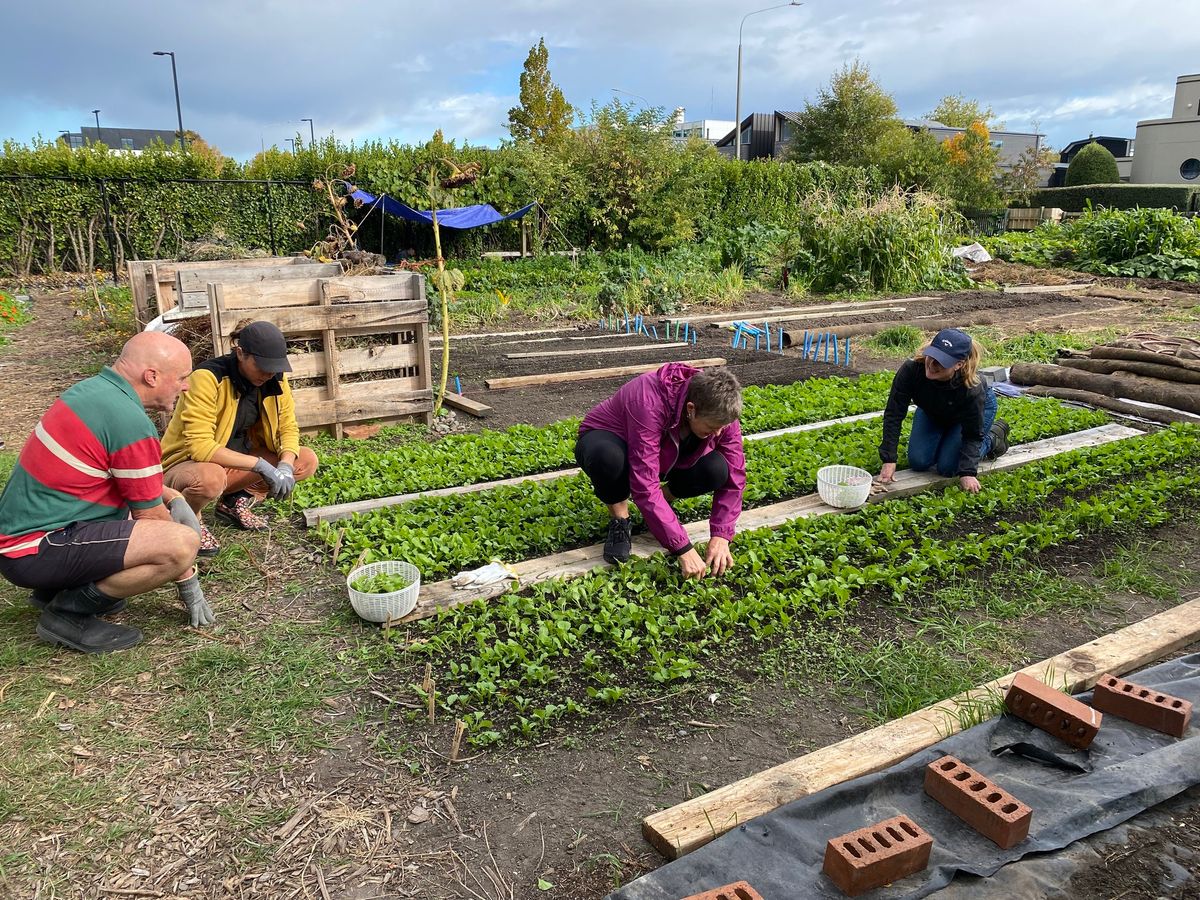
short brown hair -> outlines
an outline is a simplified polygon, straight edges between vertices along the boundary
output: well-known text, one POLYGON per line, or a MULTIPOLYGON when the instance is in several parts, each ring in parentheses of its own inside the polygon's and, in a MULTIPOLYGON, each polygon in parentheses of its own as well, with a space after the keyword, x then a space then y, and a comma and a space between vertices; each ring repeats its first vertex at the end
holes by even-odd
POLYGON ((692 377, 688 385, 687 398, 695 407, 695 415, 717 425, 726 425, 740 418, 742 407, 741 385, 733 372, 723 367, 709 370, 705 370, 692 377))

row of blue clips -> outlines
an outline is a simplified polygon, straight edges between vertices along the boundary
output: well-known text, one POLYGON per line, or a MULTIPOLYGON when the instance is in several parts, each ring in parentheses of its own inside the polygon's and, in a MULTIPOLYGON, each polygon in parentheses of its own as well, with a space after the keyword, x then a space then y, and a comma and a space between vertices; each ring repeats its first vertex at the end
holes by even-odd
POLYGON ((661 339, 657 324, 648 324, 642 315, 638 314, 632 317, 626 312, 623 316, 603 317, 599 319, 599 329, 629 334, 641 334, 656 340, 662 339, 688 342, 693 345, 698 344, 698 333, 688 322, 667 320, 664 325, 665 334, 661 339))
POLYGON ((829 363, 849 367, 851 363, 851 351, 850 336, 846 337, 840 345, 838 337, 833 332, 810 332, 806 330, 803 334, 803 358, 807 360, 829 363))

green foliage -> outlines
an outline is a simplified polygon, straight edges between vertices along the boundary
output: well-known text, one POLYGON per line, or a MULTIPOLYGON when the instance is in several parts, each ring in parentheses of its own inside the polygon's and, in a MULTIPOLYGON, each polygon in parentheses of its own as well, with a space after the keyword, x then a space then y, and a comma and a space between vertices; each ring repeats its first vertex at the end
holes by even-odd
POLYGON ((26 304, 17 302, 14 297, 0 290, 0 346, 4 346, 8 341, 7 334, 15 330, 32 320, 32 316, 26 304))
MULTIPOLYGON (((586 717, 593 708, 706 676, 733 653, 756 654, 767 640, 790 634, 798 624, 843 616, 869 591, 907 607, 935 586, 988 566, 1014 567, 1045 548, 1076 541, 1088 534, 1154 526, 1171 518, 1173 502, 1200 495, 1200 428, 1179 426, 1133 440, 1078 450, 989 477, 984 491, 975 496, 954 488, 872 505, 851 515, 808 518, 738 536, 736 565, 724 578, 684 582, 674 562, 660 554, 570 580, 544 582, 499 602, 466 604, 419 624, 424 639, 410 644, 409 651, 434 663, 443 709, 467 722, 473 744, 532 739, 563 719, 586 717)), ((910 644, 899 649, 923 665, 932 661, 910 644)), ((913 705, 898 693, 896 710, 913 705)))
POLYGON ((566 100, 561 90, 552 81, 548 68, 548 51, 545 45, 544 38, 540 38, 538 44, 529 51, 520 80, 520 105, 509 110, 509 131, 514 140, 547 143, 561 140, 569 131, 575 111, 566 100))
POLYGON ((907 195, 897 188, 879 198, 859 195, 850 202, 821 192, 805 199, 800 210, 802 221, 798 229, 800 250, 792 264, 794 276, 816 291, 903 291, 962 288, 971 284, 965 272, 950 250, 960 228, 959 220, 946 210, 944 202, 926 194, 907 195))
POLYGON ((878 148, 893 134, 906 127, 897 117, 897 108, 893 98, 873 80, 868 66, 856 60, 844 66, 831 77, 829 85, 820 89, 816 104, 807 102, 799 114, 795 137, 789 145, 788 158, 799 161, 824 161, 839 165, 868 167, 880 158, 878 148))
POLYGON ((1078 270, 1107 275, 1193 281, 1200 279, 1200 222, 1165 209, 1149 208, 1128 210, 1109 209, 1089 210, 1082 216, 1064 225, 1046 223, 1031 232, 1008 234, 988 240, 990 252, 1003 259, 1034 265, 1067 265, 1078 270))
POLYGON ((1096 142, 1092 142, 1079 150, 1073 157, 1068 165, 1065 181, 1067 187, 1083 185, 1114 184, 1121 182, 1115 158, 1109 150, 1096 142))
POLYGON ((1048 363, 1055 359, 1059 348, 1082 350, 1110 341, 1119 336, 1120 330, 1112 328, 1080 332, 1059 332, 1051 333, 1039 331, 1004 340, 994 340, 987 328, 970 327, 966 329, 980 345, 983 353, 983 365, 1010 365, 1017 362, 1048 363))
POLYGON ((944 96, 932 111, 926 114, 925 118, 953 128, 967 128, 975 123, 982 123, 991 130, 1003 130, 1005 124, 992 121, 995 115, 991 106, 983 107, 979 101, 967 98, 961 94, 944 96))
POLYGON ((1140 207, 1173 209, 1179 211, 1195 210, 1200 202, 1200 187, 1181 185, 1109 184, 1058 188, 1049 188, 1033 191, 1024 205, 1031 208, 1041 207, 1060 208, 1068 212, 1082 212, 1090 206, 1114 209, 1131 209, 1140 207))
POLYGON ((868 347, 884 353, 897 353, 907 356, 916 352, 925 342, 925 334, 921 329, 910 325, 901 325, 882 330, 865 342, 868 347))

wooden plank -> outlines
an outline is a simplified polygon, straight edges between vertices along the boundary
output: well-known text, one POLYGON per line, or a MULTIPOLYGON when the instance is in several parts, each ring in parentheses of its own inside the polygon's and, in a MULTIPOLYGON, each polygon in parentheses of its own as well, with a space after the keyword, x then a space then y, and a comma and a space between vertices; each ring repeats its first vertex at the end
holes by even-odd
POLYGON ((1137 670, 1200 639, 1200 597, 1139 622, 885 724, 735 782, 674 807, 652 814, 643 820, 642 835, 666 857, 673 860, 700 847, 734 827, 785 804, 849 780, 887 768, 940 741, 962 728, 957 714, 1005 693, 1016 674, 1024 674, 1074 694, 1092 687, 1103 673, 1122 675, 1137 670))
MULTIPOLYGON (((1079 432, 1014 447, 999 460, 980 463, 980 473, 1007 471, 1070 450, 1099 445, 1140 435, 1141 431, 1118 425, 1105 425, 1079 432)), ((608 564, 603 560, 603 544, 597 544, 545 557, 519 562, 513 566, 523 586, 554 578, 571 578, 608 564)), ((852 511, 826 506, 815 493, 786 501, 745 511, 736 524, 737 533, 765 527, 774 528, 794 519, 852 511)), ((446 608, 481 599, 489 599, 507 591, 508 584, 490 585, 479 588, 457 589, 448 580, 422 586, 416 608, 404 621, 424 618, 446 608)), ((904 470, 897 473, 895 482, 886 491, 870 495, 868 503, 908 496, 952 483, 957 477, 943 477, 933 473, 904 470)), ((649 556, 663 550, 648 533, 633 538, 632 555, 649 556)), ((708 521, 698 521, 684 526, 693 542, 707 540, 708 521)))
POLYGON ((150 266, 151 270, 150 280, 154 289, 154 306, 157 311, 157 315, 162 315, 178 306, 175 288, 173 264, 165 263, 151 262, 150 266), (165 274, 169 268, 170 278, 165 274))
MULTIPOLYGON (((416 342, 399 344, 384 344, 363 348, 339 349, 339 369, 342 375, 407 368, 419 365, 420 355, 416 342)), ((327 371, 325 359, 321 353, 289 354, 292 370, 288 377, 293 380, 305 378, 324 377, 327 371)))
POLYGON ((529 359, 604 354, 619 352, 631 352, 635 351, 672 349, 690 346, 689 342, 675 342, 628 346, 623 346, 600 348, 587 348, 559 351, 544 351, 509 353, 504 355, 506 359, 529 359))
POLYGON ((917 296, 869 301, 844 301, 826 304, 813 304, 801 306, 788 306, 738 312, 724 312, 692 316, 686 315, 661 318, 696 323, 709 323, 723 321, 738 321, 743 320, 751 322, 764 316, 829 312, 837 310, 851 310, 875 308, 880 306, 913 304, 938 299, 926 296, 917 296))
POLYGON ((415 300, 389 301, 331 305, 327 307, 297 307, 269 308, 235 311, 226 308, 227 315, 223 316, 221 322, 222 328, 232 330, 239 317, 271 322, 287 335, 315 334, 331 329, 344 333, 348 329, 365 329, 371 333, 402 330, 401 326, 412 326, 426 322, 427 313, 425 301, 415 300))
POLYGON ((191 264, 179 263, 176 271, 177 289, 185 293, 206 293, 206 283, 245 282, 253 283, 340 275, 343 270, 339 262, 313 263, 305 265, 285 264, 250 266, 231 265, 197 268, 191 264))
POLYGON ((568 336, 496 341, 491 341, 491 346, 499 346, 517 344, 548 343, 566 341, 579 342, 610 338, 631 338, 643 336, 636 332, 627 332, 602 331, 597 333, 581 336, 568 336))
MULTIPOLYGON (((334 401, 333 407, 336 413, 341 413, 336 402, 341 395, 340 389, 341 371, 339 367, 339 359, 336 331, 328 327, 323 333, 323 357, 326 373, 325 395, 328 399, 334 401)), ((335 440, 344 438, 343 419, 339 414, 332 424, 335 440)), ((329 293, 322 283, 320 305, 327 310, 332 302, 329 293)))
POLYGON ((311 427, 380 418, 422 415, 432 407, 432 393, 427 390, 411 388, 411 380, 403 379, 356 384, 354 394, 332 399, 323 397, 323 389, 303 389, 293 392, 296 403, 297 419, 300 427, 311 427), (361 392, 362 384, 387 385, 383 390, 375 392, 361 392))
POLYGON ((410 272, 396 275, 370 276, 344 276, 313 278, 308 284, 299 279, 257 282, 237 282, 226 293, 227 309, 249 309, 253 308, 319 305, 323 290, 328 291, 335 302, 356 302, 419 299, 422 276, 410 272))
MULTIPOLYGON (((666 363, 656 363, 571 371, 560 373, 547 373, 539 375, 517 376, 488 379, 484 381, 487 388, 496 390, 517 388, 547 384, 609 378, 640 374, 658 369, 666 363)), ((683 364, 698 368, 723 367, 727 361, 723 358, 704 358, 691 360, 680 360, 683 364)))
POLYGON ((765 322, 786 322, 808 320, 813 319, 817 320, 868 315, 897 312, 906 312, 906 308, 902 306, 883 306, 864 310, 851 309, 826 312, 793 314, 784 314, 755 318, 733 319, 711 323, 717 327, 732 328, 736 322, 744 321, 751 325, 761 324, 765 322))
POLYGON ((443 404, 476 417, 483 418, 489 416, 493 411, 492 407, 464 396, 447 391, 443 398, 443 404))
MULTIPOLYGON (((515 336, 538 335, 552 334, 570 332, 577 332, 582 329, 578 326, 501 332, 452 334, 450 340, 468 340, 511 337, 515 336)), ((431 342, 441 342, 442 338, 441 333, 430 336, 431 342)))
POLYGON ((1094 281, 1084 283, 1071 283, 1060 285, 1006 285, 1002 287, 1002 292, 1006 294, 1029 294, 1052 293, 1062 293, 1076 291, 1082 291, 1094 287, 1094 281))
MULTIPOLYGON (((417 498, 442 496, 490 490, 496 488, 531 481, 544 481, 578 474, 581 470, 575 467, 530 475, 390 496, 308 509, 304 513, 307 526, 339 520, 354 514, 401 504, 417 498)), ((742 436, 744 441, 764 440, 791 433, 823 429, 835 425, 882 417, 883 411, 865 413, 742 436)), ((447 400, 455 395, 447 393, 447 400)))

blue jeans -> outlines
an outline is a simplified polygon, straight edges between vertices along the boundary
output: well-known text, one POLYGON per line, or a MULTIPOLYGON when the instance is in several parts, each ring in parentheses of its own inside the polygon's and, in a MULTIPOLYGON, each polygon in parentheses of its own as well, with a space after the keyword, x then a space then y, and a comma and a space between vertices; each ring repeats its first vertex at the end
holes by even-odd
MULTIPOLYGON (((937 426, 924 411, 918 408, 914 415, 908 446, 908 462, 911 469, 917 471, 926 471, 933 467, 942 476, 957 475, 962 444, 962 426, 957 424, 946 428, 937 426)), ((990 430, 996 417, 997 403, 995 395, 991 388, 984 385, 983 438, 980 454, 982 460, 991 448, 992 441, 990 430)))

